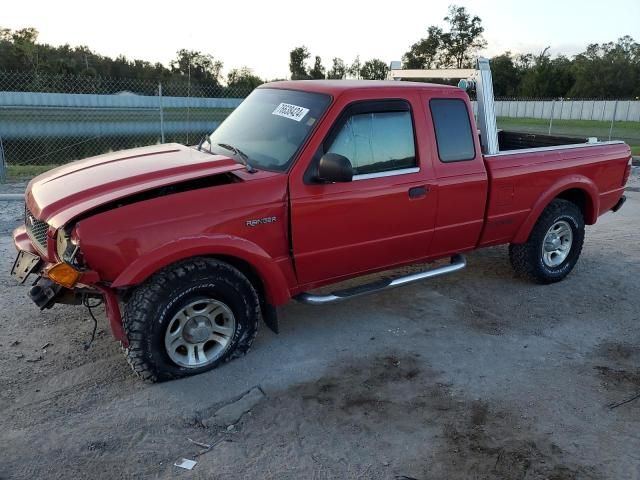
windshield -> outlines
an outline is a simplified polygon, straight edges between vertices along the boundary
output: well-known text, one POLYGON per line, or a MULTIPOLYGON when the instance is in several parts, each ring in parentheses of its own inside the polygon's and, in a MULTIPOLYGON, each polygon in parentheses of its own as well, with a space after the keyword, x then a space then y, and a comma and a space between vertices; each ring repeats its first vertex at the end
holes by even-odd
POLYGON ((253 91, 225 120, 208 138, 212 152, 229 155, 231 146, 236 151, 246 155, 245 159, 251 166, 261 169, 276 171, 286 171, 315 124, 326 109, 330 101, 329 95, 290 90, 262 88, 253 91))

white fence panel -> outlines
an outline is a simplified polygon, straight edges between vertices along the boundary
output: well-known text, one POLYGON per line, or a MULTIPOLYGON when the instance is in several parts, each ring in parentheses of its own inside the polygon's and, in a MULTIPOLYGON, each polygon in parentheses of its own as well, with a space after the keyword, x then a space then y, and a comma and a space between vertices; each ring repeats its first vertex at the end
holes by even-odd
MULTIPOLYGON (((552 115, 554 120, 568 120, 572 119, 581 120, 611 121, 615 113, 615 121, 629 121, 640 122, 640 101, 634 100, 563 100, 496 100, 495 105, 495 112, 497 117, 550 119, 552 115)), ((477 103, 473 101, 473 113, 477 116, 477 103)))
POLYGON ((535 106, 534 102, 530 101, 521 102, 524 104, 524 115, 525 117, 534 118, 534 106, 535 106))
POLYGON ((615 118, 616 121, 625 121, 629 120, 629 121, 633 120, 629 115, 631 110, 631 106, 633 102, 629 100, 624 101, 618 101, 618 103, 615 118))
POLYGON ((613 116, 615 110, 616 102, 614 101, 605 101, 604 112, 604 116, 603 120, 611 120, 613 116))
POLYGON ((584 101, 583 102, 583 106, 581 110, 581 114, 579 119, 584 120, 589 120, 591 119, 591 115, 594 108, 594 101, 592 100, 586 100, 584 101))
POLYGON ((627 116, 627 120, 630 121, 639 121, 640 123, 640 101, 633 101, 631 102, 630 103, 629 110, 627 116))
POLYGON ((573 119, 577 119, 581 118, 580 110, 581 110, 583 103, 582 101, 574 101, 570 102, 567 103, 571 103, 569 104, 570 110, 569 118, 573 119))

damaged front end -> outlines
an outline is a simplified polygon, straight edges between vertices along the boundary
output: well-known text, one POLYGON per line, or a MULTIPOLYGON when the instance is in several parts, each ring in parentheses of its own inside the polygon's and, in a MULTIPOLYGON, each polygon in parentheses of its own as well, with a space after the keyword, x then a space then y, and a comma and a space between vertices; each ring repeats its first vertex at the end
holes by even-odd
POLYGON ((19 283, 24 283, 31 274, 37 274, 38 278, 30 290, 29 296, 40 309, 50 308, 54 303, 80 303, 75 297, 80 297, 91 292, 91 285, 99 278, 96 273, 87 268, 83 260, 78 240, 71 228, 60 228, 56 230, 44 221, 39 219, 25 206, 24 226, 20 227, 14 231, 13 237, 18 254, 11 273, 19 283))
MULTIPOLYGON (((227 156, 217 155, 176 144, 162 144, 109 153, 72 162, 49 171, 33 179, 28 185, 25 195, 25 224, 15 230, 13 238, 18 254, 12 273, 18 282, 25 283, 28 277, 38 276, 28 295, 40 309, 51 308, 55 303, 80 304, 92 308, 103 302, 115 337, 126 345, 127 341, 122 325, 120 303, 128 287, 116 289, 111 286, 119 273, 138 255, 136 239, 129 242, 121 239, 105 240, 105 230, 118 231, 127 221, 126 217, 96 227, 90 219, 129 207, 167 197, 176 198, 183 194, 241 182, 241 176, 233 174, 245 168, 227 156), (123 247, 129 255, 121 255, 123 247)), ((131 224, 125 230, 131 231, 131 224)))
POLYGON ((93 308, 90 299, 97 299, 100 304, 103 300, 114 336, 126 346, 128 342, 123 329, 117 296, 107 285, 101 285, 99 275, 85 264, 80 247, 80 242, 72 228, 61 228, 56 230, 41 220, 37 219, 28 208, 25 208, 25 224, 14 231, 13 238, 18 254, 11 272, 12 276, 20 283, 24 283, 32 274, 37 276, 28 292, 28 296, 40 310, 49 309, 55 304, 84 305, 93 308))

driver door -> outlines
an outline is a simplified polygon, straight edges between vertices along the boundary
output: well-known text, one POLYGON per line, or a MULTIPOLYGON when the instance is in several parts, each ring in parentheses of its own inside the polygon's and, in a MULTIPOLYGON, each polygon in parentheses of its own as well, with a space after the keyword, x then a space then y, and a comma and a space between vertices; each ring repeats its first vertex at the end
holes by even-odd
POLYGON ((293 253, 299 283, 308 285, 365 273, 420 259, 427 256, 435 222, 436 198, 431 193, 431 175, 420 157, 416 140, 413 106, 407 99, 356 102, 346 106, 329 131, 311 164, 312 169, 323 153, 337 153, 349 158, 355 172, 351 182, 324 183, 309 175, 291 189, 291 216, 293 253))

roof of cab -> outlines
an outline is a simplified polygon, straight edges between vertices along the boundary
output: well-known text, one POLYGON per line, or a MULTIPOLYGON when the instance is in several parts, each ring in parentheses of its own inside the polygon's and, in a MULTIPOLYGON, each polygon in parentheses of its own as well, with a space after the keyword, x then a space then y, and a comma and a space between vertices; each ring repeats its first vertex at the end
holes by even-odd
POLYGON ((419 82, 384 80, 297 80, 295 81, 277 81, 261 85, 259 88, 273 88, 297 90, 335 95, 352 90, 362 90, 386 88, 393 89, 404 88, 426 90, 442 90, 457 89, 457 87, 446 85, 419 82))

